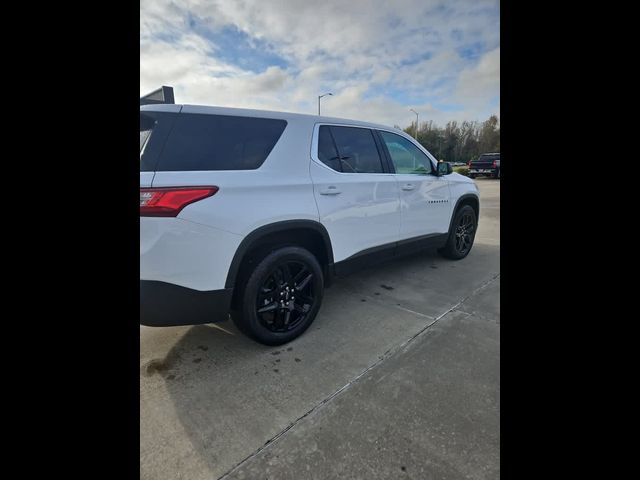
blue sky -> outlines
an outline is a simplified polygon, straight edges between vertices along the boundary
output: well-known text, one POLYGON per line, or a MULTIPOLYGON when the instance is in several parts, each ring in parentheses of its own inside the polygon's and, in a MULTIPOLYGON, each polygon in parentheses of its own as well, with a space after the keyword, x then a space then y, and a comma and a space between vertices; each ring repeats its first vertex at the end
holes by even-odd
POLYGON ((443 124, 450 120, 484 120, 491 114, 499 115, 500 29, 499 1, 450 0, 445 2, 417 0, 378 1, 374 0, 327 1, 278 0, 142 0, 140 22, 140 93, 144 94, 162 85, 175 86, 177 102, 313 113, 317 112, 317 95, 331 91, 333 96, 323 98, 323 114, 374 121, 390 125, 408 126, 415 118, 409 107, 421 113, 421 122, 430 120, 443 124))

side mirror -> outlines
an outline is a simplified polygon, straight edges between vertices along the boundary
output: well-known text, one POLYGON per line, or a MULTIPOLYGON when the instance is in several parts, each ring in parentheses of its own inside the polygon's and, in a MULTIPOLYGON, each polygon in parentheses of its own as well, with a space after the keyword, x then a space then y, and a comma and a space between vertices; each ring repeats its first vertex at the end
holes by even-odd
POLYGON ((437 168, 438 176, 448 175, 449 174, 453 173, 453 169, 450 163, 448 162, 439 162, 437 168))

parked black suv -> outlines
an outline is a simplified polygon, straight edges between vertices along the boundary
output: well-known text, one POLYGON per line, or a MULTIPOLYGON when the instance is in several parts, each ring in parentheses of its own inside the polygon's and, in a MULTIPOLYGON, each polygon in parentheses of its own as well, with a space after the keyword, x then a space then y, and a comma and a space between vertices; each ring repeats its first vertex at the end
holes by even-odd
POLYGON ((495 153, 486 153, 479 156, 478 159, 470 161, 468 165, 469 167, 469 177, 474 178, 480 175, 488 176, 500 179, 500 152, 495 153))

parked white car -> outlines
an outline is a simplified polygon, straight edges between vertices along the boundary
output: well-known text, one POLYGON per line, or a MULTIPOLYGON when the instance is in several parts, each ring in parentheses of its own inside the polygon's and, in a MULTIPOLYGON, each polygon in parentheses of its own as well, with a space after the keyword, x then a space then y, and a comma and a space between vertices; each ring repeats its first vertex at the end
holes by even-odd
POLYGON ((452 172, 450 164, 440 163, 409 135, 390 127, 358 121, 289 113, 184 105, 162 104, 140 106, 140 322, 145 325, 168 326, 218 322, 230 317, 243 332, 261 343, 275 345, 288 342, 306 331, 321 307, 324 289, 335 275, 343 275, 375 261, 434 247, 451 260, 464 258, 472 248, 479 215, 479 194, 474 181, 452 172))

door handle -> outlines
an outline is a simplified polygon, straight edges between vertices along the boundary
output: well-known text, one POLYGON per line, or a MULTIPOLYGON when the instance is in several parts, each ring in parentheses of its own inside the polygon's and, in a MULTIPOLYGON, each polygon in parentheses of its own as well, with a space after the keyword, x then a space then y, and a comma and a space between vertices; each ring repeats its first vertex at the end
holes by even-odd
POLYGON ((319 193, 322 195, 336 195, 341 193, 341 189, 340 191, 336 186, 328 186, 327 188, 321 189, 319 193))
POLYGON ((414 184, 406 184, 401 187, 403 189, 401 190, 409 191, 414 190, 415 187, 414 184))

